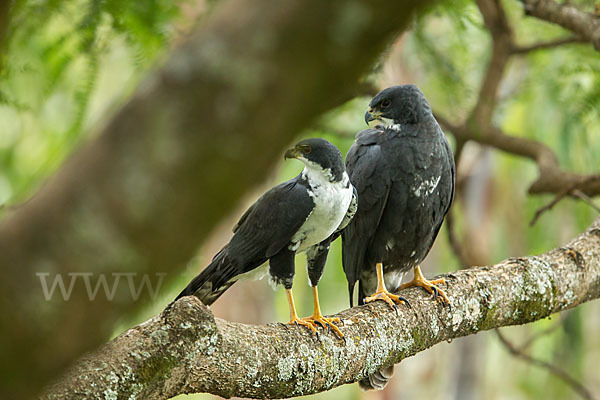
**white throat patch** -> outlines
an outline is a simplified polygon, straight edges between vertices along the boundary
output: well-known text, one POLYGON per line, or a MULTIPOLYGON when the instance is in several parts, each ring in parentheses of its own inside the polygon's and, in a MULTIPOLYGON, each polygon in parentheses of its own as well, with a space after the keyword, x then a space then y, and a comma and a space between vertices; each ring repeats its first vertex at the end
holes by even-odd
POLYGON ((324 181, 331 182, 335 179, 330 168, 325 169, 320 165, 312 161, 302 158, 302 160, 305 164, 305 168, 302 172, 302 177, 306 178, 310 181, 324 181))
POLYGON ((372 121, 369 125, 373 124, 375 126, 383 126, 384 128, 393 130, 397 132, 401 132, 401 125, 399 124, 394 123, 394 120, 389 118, 381 117, 376 120, 372 121))

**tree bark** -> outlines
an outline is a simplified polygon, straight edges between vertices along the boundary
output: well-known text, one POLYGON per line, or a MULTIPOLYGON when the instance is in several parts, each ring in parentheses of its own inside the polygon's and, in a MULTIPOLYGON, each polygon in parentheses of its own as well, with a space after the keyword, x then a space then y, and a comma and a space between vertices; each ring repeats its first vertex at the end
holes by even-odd
POLYGON ((111 303, 100 296, 91 302, 84 285, 75 285, 68 302, 56 297, 45 302, 37 273, 50 273, 49 278, 76 272, 100 274, 124 273, 167 273, 167 280, 185 266, 212 227, 235 205, 244 192, 267 176, 274 161, 281 159, 283 148, 319 114, 351 98, 359 80, 392 38, 407 25, 414 11, 428 3, 412 0, 399 2, 357 0, 350 2, 242 0, 223 0, 209 19, 188 40, 173 51, 167 61, 143 82, 130 100, 100 129, 94 140, 84 144, 31 200, 6 217, 0 226, 0 324, 3 328, 0 374, 6 377, 0 388, 0 398, 31 397, 46 381, 82 353, 105 341, 117 319, 149 300, 145 290, 137 303, 126 292, 118 292, 111 303))
POLYGON ((57 383, 44 394, 43 399, 77 399, 132 398, 163 399, 182 393, 207 392, 226 397, 281 398, 312 394, 357 381, 379 369, 399 362, 440 342, 503 326, 529 323, 600 297, 600 218, 587 231, 566 245, 538 256, 512 258, 495 265, 464 270, 447 275, 451 311, 442 307, 418 289, 407 289, 401 294, 410 300, 414 308, 400 307, 398 316, 383 302, 352 308, 337 315, 346 322, 342 329, 346 337, 345 344, 330 333, 323 333, 318 339, 302 327, 274 324, 258 326, 228 322, 213 317, 209 309, 194 297, 184 297, 160 315, 124 333, 97 351, 88 355, 77 364, 57 383))

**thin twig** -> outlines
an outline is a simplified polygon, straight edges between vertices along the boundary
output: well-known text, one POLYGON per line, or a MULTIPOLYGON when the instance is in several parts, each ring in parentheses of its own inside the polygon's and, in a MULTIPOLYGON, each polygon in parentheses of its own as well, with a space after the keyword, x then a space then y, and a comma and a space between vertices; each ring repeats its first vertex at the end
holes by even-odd
POLYGON ((532 335, 522 344, 517 349, 522 352, 526 350, 536 341, 542 337, 548 335, 557 329, 562 326, 565 318, 569 314, 565 313, 561 313, 559 316, 559 321, 555 323, 551 326, 536 333, 532 335))
POLYGON ((545 369, 562 380, 574 390, 578 394, 583 398, 589 400, 594 400, 594 398, 589 390, 578 381, 572 377, 560 368, 545 361, 533 357, 524 353, 518 348, 505 338, 498 328, 495 330, 501 342, 507 349, 513 355, 520 358, 529 363, 545 369))
POLYGON ((551 210, 555 205, 568 195, 572 188, 567 188, 556 194, 556 195, 550 202, 543 206, 537 209, 534 216, 530 222, 530 227, 533 227, 537 221, 541 216, 543 214, 547 211, 551 210))
POLYGON ((576 189, 572 191, 572 195, 582 200, 595 210, 600 213, 600 207, 588 196, 580 190, 576 189))
POLYGON ((527 45, 521 46, 517 45, 513 46, 511 50, 511 54, 516 55, 525 55, 539 50, 543 50, 550 49, 570 44, 585 44, 589 42, 579 37, 575 36, 570 37, 563 38, 527 45))
POLYGON ((597 206, 590 197, 581 190, 580 188, 593 184, 597 181, 600 181, 600 175, 594 174, 583 178, 578 181, 573 183, 560 191, 549 203, 541 207, 536 211, 534 216, 529 225, 533 226, 544 212, 551 210, 555 205, 568 195, 579 198, 587 203, 598 212, 600 212, 600 207, 597 206))

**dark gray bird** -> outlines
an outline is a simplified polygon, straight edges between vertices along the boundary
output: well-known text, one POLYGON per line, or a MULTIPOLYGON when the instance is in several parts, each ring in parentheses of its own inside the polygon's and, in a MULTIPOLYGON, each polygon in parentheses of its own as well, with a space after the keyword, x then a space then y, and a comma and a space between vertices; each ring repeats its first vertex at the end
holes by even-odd
POLYGON ((234 235, 228 244, 215 256, 210 264, 179 294, 175 300, 188 295, 196 295, 205 305, 210 305, 226 290, 244 275, 258 275, 256 269, 269 261, 269 275, 274 282, 285 286, 290 310, 290 323, 306 326, 316 333, 315 326, 330 327, 342 338, 342 332, 332 323, 340 323, 339 318, 325 318, 321 313, 318 300, 317 285, 322 274, 331 240, 339 234, 335 231, 346 226, 356 210, 356 196, 344 167, 342 155, 338 148, 324 139, 314 138, 301 141, 285 153, 285 159, 295 158, 305 163, 305 168, 298 176, 271 189, 256 201, 243 215, 233 229, 234 235), (307 251, 307 266, 314 297, 314 314, 310 317, 301 319, 297 316, 291 291, 295 269, 295 254, 307 251))
MULTIPOLYGON (((452 151, 432 112, 422 92, 415 85, 401 85, 384 89, 372 99, 365 117, 367 123, 378 119, 383 125, 361 131, 347 155, 346 166, 351 182, 358 192, 358 211, 343 233, 343 266, 347 278, 351 305, 355 283, 359 281, 359 304, 381 299, 394 307, 396 302, 406 301, 402 297, 389 293, 411 286, 419 286, 434 294, 436 298, 445 304, 450 304, 446 294, 435 285, 444 283, 443 279, 428 281, 422 276, 419 265, 430 250, 453 200, 455 180, 455 167, 452 151), (406 284, 400 285, 403 276, 409 269, 414 269, 414 279, 406 284)), ((386 374, 381 372, 371 377, 371 387, 384 386, 391 373, 386 374)))

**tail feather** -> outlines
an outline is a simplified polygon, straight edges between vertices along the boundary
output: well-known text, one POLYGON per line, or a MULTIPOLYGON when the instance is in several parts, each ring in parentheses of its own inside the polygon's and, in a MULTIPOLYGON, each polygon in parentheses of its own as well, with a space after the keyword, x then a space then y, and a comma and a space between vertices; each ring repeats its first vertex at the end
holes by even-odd
POLYGON ((394 372, 394 365, 377 371, 368 377, 358 382, 360 388, 365 391, 370 390, 383 390, 393 376, 394 372))
POLYGON ((185 296, 195 295, 206 305, 210 305, 215 301, 230 287, 236 282, 232 280, 237 274, 236 270, 227 257, 227 246, 216 255, 208 266, 197 276, 191 281, 188 285, 175 299, 175 301, 185 296))

